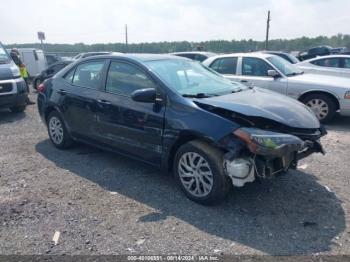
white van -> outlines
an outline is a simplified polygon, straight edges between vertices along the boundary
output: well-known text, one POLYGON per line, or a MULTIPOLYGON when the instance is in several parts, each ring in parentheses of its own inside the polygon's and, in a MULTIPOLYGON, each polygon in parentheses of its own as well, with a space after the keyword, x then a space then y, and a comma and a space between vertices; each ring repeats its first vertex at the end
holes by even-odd
POLYGON ((31 48, 19 48, 18 50, 20 54, 20 57, 22 61, 26 67, 29 74, 32 77, 40 73, 47 68, 47 64, 45 56, 43 51, 39 49, 31 48))

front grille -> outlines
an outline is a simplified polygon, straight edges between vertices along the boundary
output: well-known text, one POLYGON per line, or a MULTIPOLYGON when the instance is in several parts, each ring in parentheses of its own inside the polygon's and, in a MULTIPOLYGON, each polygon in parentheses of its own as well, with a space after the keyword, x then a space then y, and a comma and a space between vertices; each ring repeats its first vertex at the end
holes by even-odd
POLYGON ((0 83, 0 94, 3 93, 7 93, 12 91, 13 87, 12 83, 0 83))

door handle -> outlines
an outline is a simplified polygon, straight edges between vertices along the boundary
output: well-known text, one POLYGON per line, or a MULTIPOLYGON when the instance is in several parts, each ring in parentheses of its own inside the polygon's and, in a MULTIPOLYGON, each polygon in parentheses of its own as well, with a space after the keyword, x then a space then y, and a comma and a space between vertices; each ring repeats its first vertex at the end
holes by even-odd
POLYGON ((64 95, 68 92, 62 89, 60 89, 56 92, 62 95, 64 95))
POLYGON ((248 81, 246 80, 240 80, 241 83, 248 83, 248 81))
POLYGON ((98 103, 104 105, 110 105, 112 104, 108 101, 104 100, 97 100, 98 103))

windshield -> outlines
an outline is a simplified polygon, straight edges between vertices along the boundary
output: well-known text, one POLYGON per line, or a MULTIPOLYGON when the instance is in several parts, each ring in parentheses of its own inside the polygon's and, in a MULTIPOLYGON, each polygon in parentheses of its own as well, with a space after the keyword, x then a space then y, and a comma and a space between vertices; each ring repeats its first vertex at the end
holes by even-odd
POLYGON ((4 46, 0 45, 0 63, 8 62, 9 61, 9 57, 6 51, 3 47, 4 46))
POLYGON ((239 91, 246 88, 246 87, 238 83, 229 80, 220 75, 198 62, 179 59, 170 59, 166 60, 159 60, 146 62, 153 72, 161 78, 168 86, 182 95, 187 96, 197 96, 195 95, 210 96, 221 95, 239 91))
POLYGON ((272 63, 275 67, 285 75, 288 76, 292 76, 296 75, 301 74, 304 72, 298 68, 294 65, 282 58, 277 56, 270 56, 272 57, 268 57, 267 60, 272 63))

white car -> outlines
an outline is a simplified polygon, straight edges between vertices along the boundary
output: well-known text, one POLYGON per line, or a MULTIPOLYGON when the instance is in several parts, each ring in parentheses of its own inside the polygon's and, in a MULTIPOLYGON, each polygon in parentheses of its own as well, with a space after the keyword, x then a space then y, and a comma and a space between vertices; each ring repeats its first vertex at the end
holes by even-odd
POLYGON ((211 57, 202 63, 231 80, 243 83, 248 86, 255 86, 275 91, 294 98, 302 102, 311 108, 320 121, 325 122, 333 118, 337 110, 341 115, 350 116, 350 82, 348 78, 322 75, 307 74, 294 65, 283 59, 275 55, 259 53, 243 53, 239 54, 230 54, 211 57))
POLYGON ((309 73, 338 76, 350 78, 350 55, 330 55, 326 56, 317 57, 312 59, 306 60, 296 64, 296 66, 305 72, 309 73))

